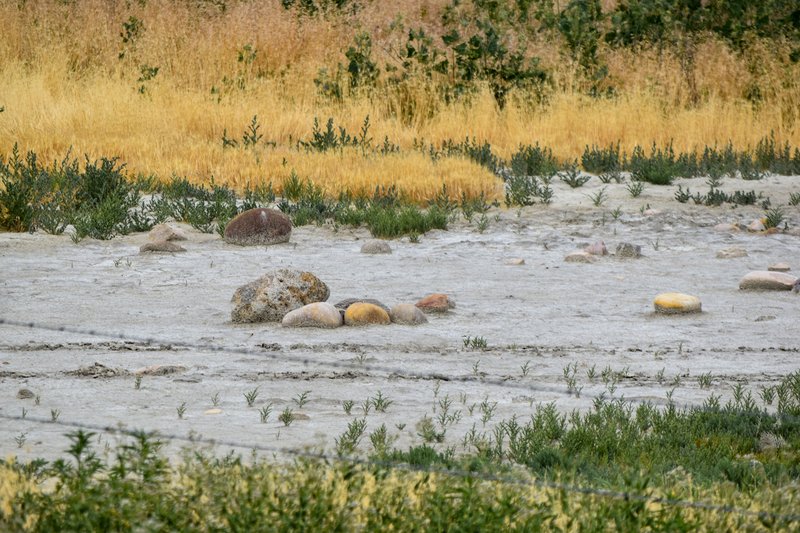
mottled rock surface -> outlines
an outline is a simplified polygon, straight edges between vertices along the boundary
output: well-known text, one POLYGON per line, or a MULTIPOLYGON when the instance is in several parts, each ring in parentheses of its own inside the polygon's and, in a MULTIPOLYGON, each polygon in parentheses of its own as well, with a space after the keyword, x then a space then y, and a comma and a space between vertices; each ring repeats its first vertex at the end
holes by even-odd
POLYGON ((236 290, 232 298, 234 306, 231 317, 233 322, 241 323, 281 321, 287 313, 310 303, 326 301, 329 295, 328 286, 311 273, 289 269, 279 269, 268 273, 256 280, 240 287, 236 290))

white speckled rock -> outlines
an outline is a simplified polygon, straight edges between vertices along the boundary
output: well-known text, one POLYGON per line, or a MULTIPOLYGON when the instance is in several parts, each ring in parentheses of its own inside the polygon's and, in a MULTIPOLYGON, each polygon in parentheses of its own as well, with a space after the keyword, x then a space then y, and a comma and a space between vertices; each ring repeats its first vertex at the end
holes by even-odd
POLYGON ((234 323, 271 322, 281 321, 287 313, 310 303, 326 301, 329 295, 329 290, 326 284, 311 273, 288 269, 278 269, 268 273, 260 278, 238 288, 231 299, 234 306, 231 317, 234 323))
POLYGON ((293 310, 286 314, 282 320, 282 326, 287 327, 304 327, 335 328, 341 326, 343 322, 340 311, 332 304, 325 302, 319 302, 306 305, 298 309, 293 310))
POLYGON ((616 248, 615 256, 619 258, 637 258, 641 257, 641 246, 628 243, 620 243, 616 248))
POLYGON ((395 305, 391 310, 390 317, 393 323, 408 325, 417 325, 427 323, 428 321, 425 315, 415 304, 403 303, 395 305))
POLYGON ((656 312, 664 314, 680 314, 701 312, 701 302, 699 298, 691 295, 680 293, 663 293, 656 296, 653 303, 656 312))
POLYGON ((792 275, 782 272, 760 271, 756 271, 746 274, 740 281, 739 286, 740 290, 793 290, 799 279, 792 275))
POLYGON ((391 254, 392 250, 390 246, 386 241, 375 239, 364 243, 361 248, 361 253, 366 254, 391 254))
POLYGON ((570 253, 564 259, 565 262, 578 263, 592 263, 596 261, 595 256, 587 252, 582 250, 578 250, 570 253))

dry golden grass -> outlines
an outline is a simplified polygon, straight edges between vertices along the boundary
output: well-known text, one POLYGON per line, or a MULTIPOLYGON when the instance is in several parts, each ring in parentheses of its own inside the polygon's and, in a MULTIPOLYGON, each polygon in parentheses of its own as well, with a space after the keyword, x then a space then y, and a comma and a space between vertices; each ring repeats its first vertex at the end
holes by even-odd
POLYGON ((246 182, 272 181, 277 184, 293 169, 330 191, 395 184, 418 200, 446 184, 453 193, 499 193, 498 180, 484 169, 468 161, 441 161, 435 164, 411 149, 416 138, 436 143, 468 137, 489 141, 501 157, 509 157, 519 144, 543 143, 564 159, 579 158, 585 145, 619 143, 628 151, 635 145, 673 141, 676 149, 686 150, 729 141, 744 149, 773 131, 778 139, 799 146, 800 66, 793 71, 757 42, 741 57, 716 42, 705 42, 698 51, 697 85, 703 99, 697 107, 687 107, 686 87, 676 58, 652 51, 602 50, 619 97, 602 101, 580 95, 574 68, 563 62, 556 43, 533 42, 531 48, 553 72, 557 87, 545 107, 533 105, 525 94, 514 95, 506 108, 500 111, 487 90, 465 103, 447 106, 431 97, 429 88, 421 83, 401 94, 386 87, 335 104, 320 98, 313 82, 319 67, 336 65, 358 27, 372 32, 379 66, 387 62, 403 38, 403 31, 389 31, 389 24, 402 12, 406 27, 435 27, 443 0, 405 0, 393 3, 373 2, 354 20, 298 20, 275 0, 260 2, 229 2, 225 13, 203 1, 128 2, 107 0, 39 1, 20 9, 14 1, 0 4, 0 107, 0 153, 8 153, 15 142, 46 160, 60 158, 71 148, 74 155, 119 156, 133 172, 168 177, 174 173, 198 182, 211 179, 241 187, 246 182), (377 145, 386 137, 403 148, 402 156, 362 158, 357 151, 312 155, 295 148, 297 141, 309 138, 314 116, 324 123, 329 116, 354 135, 368 114, 372 123, 370 133, 377 145), (238 139, 253 116, 257 114, 265 140, 277 142, 278 148, 222 149, 222 133, 238 139), (123 25, 132 15, 144 22, 144 32, 132 43, 122 43, 123 25), (757 110, 741 97, 748 84, 757 83, 767 99, 757 110), (418 112, 402 123, 393 112, 400 101, 415 103, 418 112), (154 81, 138 82, 141 65, 160 67, 154 81), (256 53, 252 63, 237 59, 248 43, 256 53), (145 95, 136 91, 144 83, 145 95))

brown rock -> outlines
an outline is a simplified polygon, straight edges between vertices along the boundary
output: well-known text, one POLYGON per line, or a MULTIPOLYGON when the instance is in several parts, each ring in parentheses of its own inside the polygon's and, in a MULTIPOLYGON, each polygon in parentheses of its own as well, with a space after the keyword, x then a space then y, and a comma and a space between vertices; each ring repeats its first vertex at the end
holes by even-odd
POLYGON ((450 299, 446 294, 439 293, 435 293, 425 297, 418 301, 415 305, 424 312, 441 313, 447 312, 450 308, 455 308, 455 302, 450 299))
POLYGON ((140 253, 171 253, 184 252, 187 250, 176 243, 168 241, 162 241, 158 242, 150 242, 146 243, 140 247, 140 253))
POLYGON ((188 369, 184 366, 178 365, 152 365, 147 367, 141 368, 133 372, 137 375, 158 376, 164 376, 184 372, 188 369))
POLYGON ((35 397, 35 393, 29 389, 25 388, 23 388, 18 391, 17 396, 18 399, 31 399, 35 397))
POLYGON ((641 246, 628 243, 621 243, 617 246, 615 255, 619 258, 637 258, 641 257, 641 246))
POLYGON ((278 210, 266 208, 256 208, 241 213, 229 222, 225 228, 224 235, 224 240, 229 243, 246 246, 259 245, 269 245, 288 242, 292 228, 292 223, 288 216, 278 210))

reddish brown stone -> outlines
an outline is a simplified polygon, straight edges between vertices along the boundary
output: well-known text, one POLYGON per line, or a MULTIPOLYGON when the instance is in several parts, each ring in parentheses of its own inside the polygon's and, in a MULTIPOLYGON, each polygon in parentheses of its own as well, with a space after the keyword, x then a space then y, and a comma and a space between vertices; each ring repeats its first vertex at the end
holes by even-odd
POLYGON ((426 312, 441 313, 446 312, 450 309, 455 307, 455 303, 445 294, 439 293, 434 293, 423 298, 416 303, 416 307, 426 312))
POLYGON ((292 223, 288 216, 277 210, 266 208, 258 208, 243 212, 229 222, 224 230, 224 240, 229 243, 240 245, 268 245, 288 242, 292 228, 292 223))

